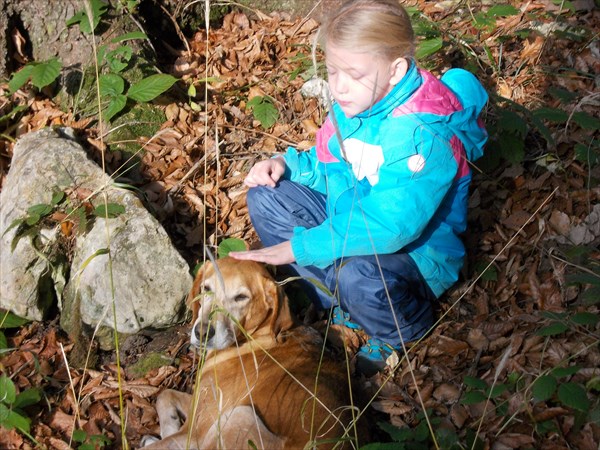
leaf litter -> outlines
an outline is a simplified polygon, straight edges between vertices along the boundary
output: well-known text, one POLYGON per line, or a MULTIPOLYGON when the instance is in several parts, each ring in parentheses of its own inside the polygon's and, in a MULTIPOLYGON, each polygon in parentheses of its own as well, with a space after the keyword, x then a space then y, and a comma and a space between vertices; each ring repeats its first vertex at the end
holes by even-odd
MULTIPOLYGON (((430 417, 442 420, 438 426, 455 434, 457 442, 468 442, 476 431, 482 448, 597 449, 600 442, 598 403, 600 354, 598 320, 576 322, 577 312, 598 315, 597 300, 586 303, 580 299, 587 283, 569 283, 569 278, 584 262, 573 263, 567 254, 573 244, 586 245, 588 266, 600 262, 597 203, 600 189, 590 185, 594 170, 573 158, 574 141, 582 136, 598 140, 597 130, 571 125, 549 125, 557 144, 552 153, 542 149, 537 136, 528 137, 531 149, 521 164, 507 164, 488 173, 475 169, 466 242, 470 258, 460 281, 440 302, 440 322, 427 338, 411 346, 394 373, 386 372, 360 381, 361 390, 371 397, 371 421, 388 421, 397 426, 415 427, 422 422, 420 397, 430 417), (533 399, 531 386, 544 375, 552 375, 562 384, 570 382, 589 387, 584 394, 594 406, 589 418, 554 394, 545 400, 533 399), (566 376, 553 375, 556 368, 576 368, 566 376)), ((251 246, 259 245, 250 223, 245 202, 244 174, 256 162, 284 150, 289 144, 308 149, 326 112, 317 98, 302 97, 301 86, 312 75, 311 45, 318 22, 305 18, 294 20, 283 14, 255 18, 239 12, 227 15, 219 28, 200 30, 189 41, 190 52, 180 53, 171 73, 196 87, 196 96, 164 105, 166 120, 154 136, 139 137, 141 188, 150 207, 191 265, 201 259, 203 245, 214 245, 227 236, 243 239, 251 246), (274 126, 265 131, 246 104, 256 96, 269 97, 281 115, 274 126)), ((104 355, 92 370, 66 366, 65 361, 74 344, 52 323, 31 323, 9 334, 9 346, 17 349, 3 355, 0 364, 20 391, 36 386, 44 389, 45 401, 26 410, 32 423, 31 433, 42 448, 76 448, 70 437, 75 429, 110 438, 114 448, 121 448, 118 388, 119 378, 127 412, 126 439, 134 446, 144 434, 159 434, 153 403, 158 392, 166 387, 191 392, 197 360, 188 350, 185 324, 164 335, 156 333, 137 343, 123 342, 125 359, 115 364, 114 355, 104 355), (129 370, 150 347, 162 352, 166 363, 141 375, 129 370)), ((479 37, 496 61, 503 59, 501 72, 483 74, 487 88, 529 109, 558 103, 548 92, 550 87, 561 87, 585 100, 573 107, 590 112, 598 105, 588 94, 597 90, 594 80, 577 74, 599 72, 600 66, 591 49, 574 52, 567 41, 541 32, 520 44, 499 39, 525 29, 554 25, 542 12, 558 2, 531 1, 521 6, 520 14, 500 19, 492 30, 480 30, 479 37), (572 66, 579 69, 559 74, 561 68, 572 66)), ((0 140, 2 183, 9 167, 14 138, 46 126, 70 126, 79 131, 97 155, 106 148, 99 129, 90 121, 60 110, 51 100, 21 90, 0 106, 3 115, 18 105, 27 105, 27 112, 11 123, 0 140)), ((445 21, 454 33, 472 28, 470 16, 457 14, 455 2, 418 1, 418 7, 433 20, 445 21)), ((0 447, 29 449, 37 446, 14 430, 0 433, 0 447)), ((574 20, 593 28, 598 22, 598 11, 581 10, 574 20)), ((124 151, 106 152, 109 169, 116 172, 126 158, 124 151)), ((450 66, 452 54, 437 60, 438 71, 450 66)), ((349 343, 356 350, 360 341, 349 343)))

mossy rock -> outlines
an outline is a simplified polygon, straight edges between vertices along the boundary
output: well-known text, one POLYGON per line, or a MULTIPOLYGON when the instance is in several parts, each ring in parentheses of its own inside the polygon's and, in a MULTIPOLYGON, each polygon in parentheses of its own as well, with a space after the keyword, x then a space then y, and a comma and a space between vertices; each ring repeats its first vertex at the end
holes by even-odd
POLYGON ((135 378, 141 378, 147 375, 150 371, 173 363, 173 359, 159 352, 151 352, 143 356, 135 363, 127 367, 127 372, 135 378))

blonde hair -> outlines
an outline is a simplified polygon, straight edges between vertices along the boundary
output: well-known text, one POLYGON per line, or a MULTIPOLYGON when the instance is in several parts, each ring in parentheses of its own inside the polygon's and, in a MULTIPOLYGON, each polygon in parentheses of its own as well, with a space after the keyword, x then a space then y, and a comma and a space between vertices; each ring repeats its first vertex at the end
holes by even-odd
POLYGON ((400 57, 412 59, 415 49, 414 34, 409 15, 397 0, 350 0, 326 19, 319 30, 318 41, 325 50, 328 43, 346 49, 372 53, 392 61, 400 57))

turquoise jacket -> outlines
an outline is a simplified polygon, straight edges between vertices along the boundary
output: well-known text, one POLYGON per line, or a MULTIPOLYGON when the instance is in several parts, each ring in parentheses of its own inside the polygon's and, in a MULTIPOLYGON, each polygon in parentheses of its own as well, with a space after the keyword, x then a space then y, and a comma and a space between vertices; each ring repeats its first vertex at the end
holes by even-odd
POLYGON ((456 281, 465 255, 465 250, 459 235, 466 229, 468 190, 471 174, 468 164, 482 155, 487 134, 478 117, 488 98, 481 84, 471 73, 461 69, 451 69, 440 80, 413 65, 400 83, 385 97, 369 110, 348 119, 336 103, 317 135, 316 144, 310 151, 300 152, 290 147, 285 154, 286 168, 285 177, 327 195, 328 220, 311 229, 295 228, 291 243, 296 262, 301 266, 313 265, 323 269, 339 259, 359 255, 386 254, 405 251, 411 255, 434 293, 439 296, 456 281))

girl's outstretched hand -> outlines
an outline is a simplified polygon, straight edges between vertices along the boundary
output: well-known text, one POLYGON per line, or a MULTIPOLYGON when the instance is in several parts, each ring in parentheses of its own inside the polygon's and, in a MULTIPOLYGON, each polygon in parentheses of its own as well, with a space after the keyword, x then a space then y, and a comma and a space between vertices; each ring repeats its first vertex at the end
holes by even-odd
POLYGON ((261 161, 255 164, 251 169, 243 182, 249 187, 264 186, 276 187, 275 186, 280 177, 284 174, 286 165, 282 156, 277 157, 261 161))
POLYGON ((229 256, 235 259, 244 260, 251 260, 268 264, 276 265, 280 265, 292 263, 295 261, 290 241, 286 241, 279 244, 261 249, 237 252, 230 252, 229 256))

